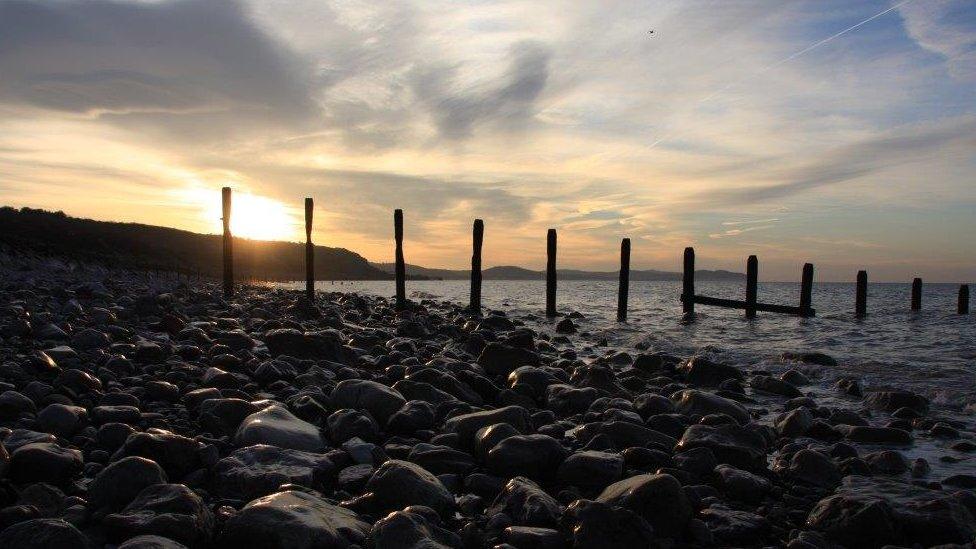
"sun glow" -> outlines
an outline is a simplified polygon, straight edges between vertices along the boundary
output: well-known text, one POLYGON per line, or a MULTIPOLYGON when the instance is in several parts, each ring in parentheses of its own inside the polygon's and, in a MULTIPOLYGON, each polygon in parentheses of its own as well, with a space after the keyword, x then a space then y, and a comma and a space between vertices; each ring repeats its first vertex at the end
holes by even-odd
MULTIPOLYGON (((299 234, 300 227, 296 211, 280 201, 235 189, 232 195, 231 216, 231 231, 234 236, 244 238, 259 240, 295 240, 299 234)), ((195 188, 185 191, 183 198, 200 206, 200 214, 212 232, 222 232, 222 207, 219 187, 215 190, 195 188)))

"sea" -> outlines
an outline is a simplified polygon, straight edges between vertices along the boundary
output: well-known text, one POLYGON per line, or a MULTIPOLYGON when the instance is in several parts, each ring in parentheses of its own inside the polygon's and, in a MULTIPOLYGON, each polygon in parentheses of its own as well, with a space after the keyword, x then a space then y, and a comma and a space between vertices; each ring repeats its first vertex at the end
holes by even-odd
MULTIPOLYGON (((814 369, 818 384, 826 390, 842 376, 859 377, 865 389, 905 388, 924 395, 941 407, 969 413, 976 411, 976 315, 956 314, 958 284, 925 284, 921 311, 910 311, 910 284, 873 283, 868 286, 867 317, 859 320, 854 316, 855 285, 844 283, 814 283, 812 301, 817 316, 810 318, 760 312, 754 320, 744 318, 744 311, 696 305, 697 319, 692 323, 682 322, 679 281, 631 281, 627 322, 616 321, 617 289, 616 281, 559 281, 556 305, 560 313, 580 312, 584 317, 576 321, 581 332, 573 336, 578 348, 588 349, 595 356, 614 349, 636 354, 638 346, 683 357, 697 354, 749 369, 765 369, 775 373, 798 365, 781 359, 784 352, 822 352, 836 359, 838 366, 814 369)), ((537 330, 553 332, 556 320, 544 318, 545 281, 487 281, 483 282, 482 299, 485 308, 503 311, 537 330)), ((457 281, 407 281, 407 297, 416 301, 427 299, 466 304, 469 297, 469 282, 457 281)), ((393 281, 317 282, 317 289, 328 292, 350 292, 389 297, 395 293, 393 281)), ((800 290, 799 283, 760 282, 758 293, 759 302, 798 305, 800 290)), ((744 299, 744 283, 736 281, 696 281, 696 294, 722 298, 744 299)))

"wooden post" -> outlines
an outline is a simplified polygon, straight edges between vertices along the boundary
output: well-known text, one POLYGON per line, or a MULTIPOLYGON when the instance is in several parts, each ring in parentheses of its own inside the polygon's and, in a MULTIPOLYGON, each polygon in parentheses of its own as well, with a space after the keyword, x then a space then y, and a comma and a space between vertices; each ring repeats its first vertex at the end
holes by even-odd
POLYGON ((911 311, 921 311, 922 289, 922 278, 914 278, 913 280, 911 294, 911 311))
POLYGON ((395 245, 395 274, 396 296, 396 308, 404 308, 406 304, 405 285, 405 266, 402 247, 403 235, 403 214, 402 209, 396 209, 394 213, 395 245))
POLYGON ((857 273, 856 298, 856 309, 855 313, 857 318, 862 318, 866 316, 867 306, 867 275, 866 271, 862 270, 857 273))
POLYGON ((222 187, 223 252, 223 289, 225 298, 232 298, 234 294, 233 253, 233 238, 231 232, 231 187, 222 187))
POLYGON ((314 268, 314 246, 311 238, 314 206, 312 198, 309 197, 305 199, 305 220, 306 242, 306 295, 309 302, 314 302, 314 285, 315 281, 314 268))
POLYGON ((481 312, 482 260, 482 253, 484 226, 483 220, 475 218, 473 226, 473 252, 471 262, 470 293, 470 299, 469 308, 475 314, 480 316, 481 312))
POLYGON ((695 261, 695 253, 693 247, 686 247, 684 251, 683 264, 683 290, 682 294, 683 308, 684 315, 694 315, 694 307, 695 285, 694 281, 695 261))
POLYGON ((621 244, 619 280, 617 314, 617 320, 621 322, 625 321, 627 317, 629 282, 631 243, 630 238, 623 238, 621 244))
POLYGON ((555 229, 549 229, 547 233, 547 259, 546 282, 546 315, 550 317, 556 316, 556 294, 557 284, 556 263, 557 241, 557 234, 555 229))
POLYGON ((957 313, 960 314, 969 314, 969 300, 970 296, 969 287, 967 284, 960 285, 958 294, 957 313))
POLYGON ((746 297, 747 308, 746 309, 746 318, 752 319, 756 317, 757 290, 758 280, 758 260, 756 255, 750 255, 747 260, 747 274, 746 297))
POLYGON ((810 312, 812 311, 812 286, 813 282, 814 268, 812 264, 806 263, 803 267, 801 285, 800 307, 802 316, 811 316, 810 312))

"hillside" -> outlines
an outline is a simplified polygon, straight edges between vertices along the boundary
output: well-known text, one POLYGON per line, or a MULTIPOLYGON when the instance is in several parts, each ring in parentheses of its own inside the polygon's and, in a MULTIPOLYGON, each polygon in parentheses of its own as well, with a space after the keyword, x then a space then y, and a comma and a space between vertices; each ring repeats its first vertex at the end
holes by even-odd
MULTIPOLYGON (((544 272, 531 270, 514 266, 498 266, 485 269, 481 272, 484 280, 540 280, 544 278, 544 272)), ((470 271, 428 268, 407 264, 406 271, 408 275, 447 280, 467 280, 470 276, 470 271)), ((560 280, 617 280, 619 272, 615 271, 591 271, 568 269, 558 269, 557 273, 560 280)), ((631 270, 629 278, 633 281, 670 281, 681 280, 683 273, 657 270, 631 270)), ((744 274, 723 270, 696 270, 696 280, 739 280, 744 278, 744 274)), ((393 273, 394 263, 370 263, 376 268, 388 273, 393 273)))
MULTIPOLYGON (((70 217, 62 213, 25 208, 0 207, 0 245, 14 252, 56 256, 135 269, 156 269, 216 276, 220 275, 222 262, 222 236, 202 234, 170 228, 140 224, 97 221, 70 217)), ((235 273, 240 277, 256 277, 272 280, 304 279, 304 243, 263 241, 235 238, 235 273)), ((371 266, 364 257, 345 249, 315 246, 315 277, 320 280, 346 279, 350 280, 391 279, 392 275, 371 266)))

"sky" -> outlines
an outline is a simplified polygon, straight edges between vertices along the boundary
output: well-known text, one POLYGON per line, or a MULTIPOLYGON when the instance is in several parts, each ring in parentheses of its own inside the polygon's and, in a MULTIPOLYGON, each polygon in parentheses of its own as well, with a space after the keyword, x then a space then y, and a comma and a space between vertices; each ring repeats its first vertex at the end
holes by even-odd
POLYGON ((620 238, 633 239, 632 268, 679 270, 683 247, 695 246, 699 267, 743 270, 747 255, 758 255, 762 280, 797 280, 804 261, 816 264, 818 280, 849 281, 863 267, 875 281, 976 281, 976 3, 972 0, 711 0, 450 0, 180 0, 176 1, 0 0, 0 204, 61 210, 73 216, 157 224, 210 233, 220 231, 220 187, 233 187, 237 236, 303 240, 303 197, 315 198, 315 243, 348 248, 378 262, 392 259, 392 209, 405 210, 407 262, 428 266, 462 268, 469 266, 472 219, 485 219, 484 264, 543 267, 546 229, 558 228, 560 267, 611 270, 618 267, 620 238))

